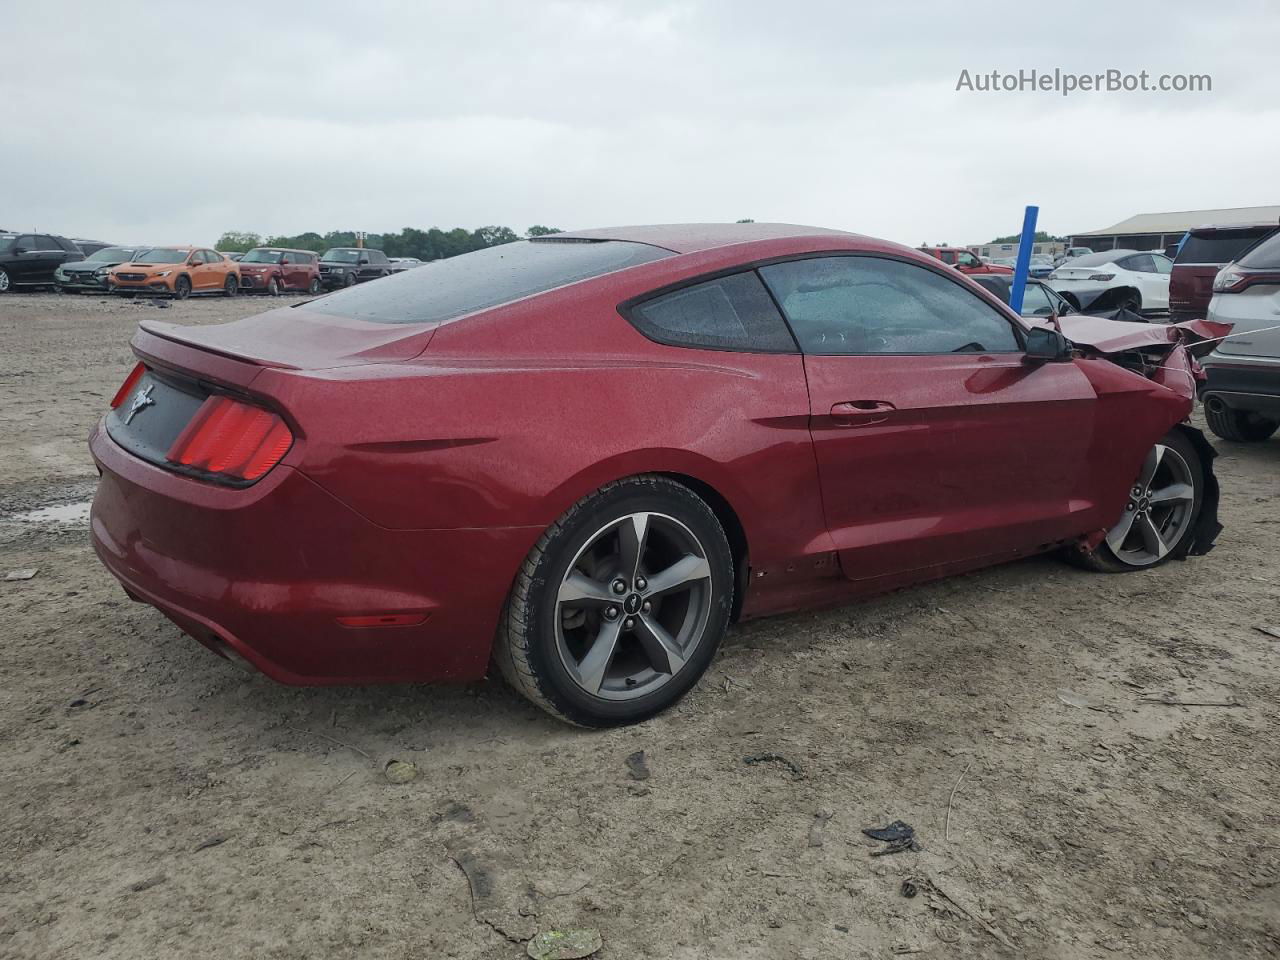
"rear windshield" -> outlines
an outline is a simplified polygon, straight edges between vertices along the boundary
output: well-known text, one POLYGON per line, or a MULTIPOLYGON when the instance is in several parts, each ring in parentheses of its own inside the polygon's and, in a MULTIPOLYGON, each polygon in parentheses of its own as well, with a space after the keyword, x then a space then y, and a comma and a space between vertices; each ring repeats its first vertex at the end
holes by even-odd
POLYGON ((1258 269, 1280 269, 1280 232, 1277 232, 1251 249, 1239 259, 1239 265, 1247 268, 1258 269))
POLYGON ((513 242, 426 264, 418 269, 402 271, 372 283, 348 288, 307 304, 308 311, 383 323, 437 323, 580 281, 672 256, 670 251, 650 245, 623 241, 570 241, 538 240, 513 242))
POLYGON ((1118 257, 1122 257, 1135 252, 1131 250, 1113 250, 1087 254, 1066 262, 1061 266, 1069 268, 1097 266, 1112 262, 1118 257))
POLYGON ((1274 229, 1273 227, 1206 231, 1202 232, 1192 231, 1176 257, 1176 264, 1225 264, 1231 262, 1251 245, 1274 229))

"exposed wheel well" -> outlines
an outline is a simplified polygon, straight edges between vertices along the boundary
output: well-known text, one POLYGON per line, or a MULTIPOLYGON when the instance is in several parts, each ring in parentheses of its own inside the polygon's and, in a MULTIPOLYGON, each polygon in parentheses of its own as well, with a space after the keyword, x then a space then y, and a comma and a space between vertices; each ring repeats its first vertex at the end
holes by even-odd
POLYGON ((736 586, 733 607, 731 613, 731 623, 738 620, 745 597, 745 591, 749 581, 748 542, 741 522, 731 505, 715 488, 696 478, 678 473, 664 472, 658 474, 688 487, 707 503, 723 527, 734 561, 736 586))

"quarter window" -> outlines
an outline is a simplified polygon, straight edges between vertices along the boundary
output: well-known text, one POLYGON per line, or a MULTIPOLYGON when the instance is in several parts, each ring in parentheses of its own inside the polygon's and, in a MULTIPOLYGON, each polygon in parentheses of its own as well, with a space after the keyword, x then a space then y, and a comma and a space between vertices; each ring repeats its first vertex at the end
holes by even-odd
POLYGON ((891 259, 865 256, 838 256, 789 261, 764 267, 759 271, 784 312, 803 352, 820 355, 984 353, 1018 352, 1021 347, 1009 320, 958 283, 928 269, 891 259))
POLYGON ((672 345, 708 349, 787 353, 796 353, 796 344, 758 276, 753 272, 744 272, 678 289, 631 307, 627 312, 628 319, 646 336, 656 341, 672 345))

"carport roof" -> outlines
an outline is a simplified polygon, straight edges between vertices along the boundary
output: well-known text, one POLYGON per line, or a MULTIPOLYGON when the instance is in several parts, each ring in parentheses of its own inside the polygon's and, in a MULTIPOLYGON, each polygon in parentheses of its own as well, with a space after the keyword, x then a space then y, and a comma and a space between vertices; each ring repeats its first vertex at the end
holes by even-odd
POLYGON ((554 240, 617 240, 639 242, 664 248, 677 253, 688 253, 752 241, 810 236, 830 235, 846 237, 854 236, 848 232, 824 228, 782 223, 692 223, 627 226, 571 231, 550 235, 539 239, 554 240))
POLYGON ((1194 227, 1209 225, 1250 224, 1263 222, 1280 223, 1280 205, 1151 213, 1136 215, 1107 228, 1081 233, 1073 233, 1072 237, 1182 233, 1194 227))

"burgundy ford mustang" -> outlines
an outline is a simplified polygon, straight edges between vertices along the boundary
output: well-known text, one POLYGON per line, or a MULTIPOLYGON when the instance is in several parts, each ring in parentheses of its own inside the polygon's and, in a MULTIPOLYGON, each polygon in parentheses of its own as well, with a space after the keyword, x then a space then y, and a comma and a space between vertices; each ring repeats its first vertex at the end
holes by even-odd
POLYGON ((909 248, 847 233, 783 224, 630 227, 562 234, 490 248, 229 324, 194 328, 144 321, 132 344, 139 361, 89 442, 102 475, 91 518, 97 554, 134 599, 150 603, 215 652, 244 659, 278 681, 297 684, 478 680, 493 659, 513 686, 539 705, 577 724, 602 726, 642 720, 678 700, 707 668, 730 621, 827 603, 1054 549, 1100 571, 1136 570, 1208 550, 1219 529, 1211 447, 1185 422, 1194 401, 1196 341, 1224 330, 1063 317, 1062 330, 1020 317, 951 268, 909 248))

